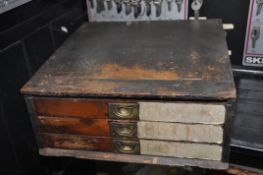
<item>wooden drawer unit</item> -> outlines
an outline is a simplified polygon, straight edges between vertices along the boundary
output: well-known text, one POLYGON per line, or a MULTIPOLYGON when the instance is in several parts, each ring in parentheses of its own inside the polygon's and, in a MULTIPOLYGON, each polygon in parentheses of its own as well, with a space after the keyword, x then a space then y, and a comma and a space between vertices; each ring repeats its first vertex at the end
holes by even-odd
POLYGON ((196 166, 204 168, 223 169, 228 168, 228 160, 231 125, 233 113, 233 106, 236 95, 224 32, 220 20, 153 22, 149 23, 139 22, 129 24, 123 23, 85 23, 51 57, 22 89, 24 95, 28 105, 39 146, 39 153, 46 156, 66 156, 90 159, 164 165, 191 166, 196 166))

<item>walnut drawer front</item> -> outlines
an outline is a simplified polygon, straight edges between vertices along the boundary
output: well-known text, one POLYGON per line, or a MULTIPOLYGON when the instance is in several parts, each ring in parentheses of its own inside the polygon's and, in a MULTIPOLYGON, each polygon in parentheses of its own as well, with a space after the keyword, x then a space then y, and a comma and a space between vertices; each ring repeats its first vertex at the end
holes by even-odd
POLYGON ((63 116, 76 117, 97 118, 102 118, 106 119, 108 114, 108 106, 106 102, 102 101, 98 101, 83 99, 77 99, 55 98, 34 98, 33 101, 36 113, 39 115, 56 116, 63 116))
POLYGON ((57 117, 38 116, 37 119, 39 127, 40 132, 45 133, 69 134, 73 134, 91 136, 110 136, 110 130, 108 125, 108 121, 104 119, 96 119, 78 118, 58 117, 57 117))
POLYGON ((172 123, 156 122, 149 122, 142 121, 138 122, 138 137, 141 139, 152 139, 161 140, 182 141, 197 142, 212 143, 221 144, 223 141, 223 130, 222 126, 216 125, 193 124, 172 123))
POLYGON ((222 158, 222 147, 219 145, 202 144, 194 143, 171 142, 165 141, 160 141, 144 140, 140 140, 140 144, 141 154, 149 155, 164 156, 172 157, 191 158, 200 159, 217 160, 221 160, 222 158))
POLYGON ((89 150, 94 151, 112 151, 112 142, 111 138, 101 137, 102 138, 93 137, 89 137, 73 135, 52 134, 40 134, 43 149, 44 148, 54 148, 73 149, 89 150))
POLYGON ((212 104, 190 103, 168 103, 148 102, 140 102, 139 105, 139 116, 140 120, 149 121, 169 122, 190 123, 213 124, 223 124, 225 121, 226 110, 224 105, 222 104, 212 104))

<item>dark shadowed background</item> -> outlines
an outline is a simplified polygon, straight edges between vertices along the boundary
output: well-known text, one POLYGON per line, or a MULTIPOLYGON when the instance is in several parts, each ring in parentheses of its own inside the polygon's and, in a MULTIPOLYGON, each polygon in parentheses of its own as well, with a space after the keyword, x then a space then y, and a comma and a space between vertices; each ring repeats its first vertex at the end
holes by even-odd
MULTIPOLYGON (((70 159, 56 158, 47 158, 39 156, 37 152, 37 146, 34 137, 29 117, 23 97, 18 90, 29 80, 32 75, 83 21, 87 20, 85 0, 34 0, 30 2, 5 13, 0 15, 0 82, 0 136, 1 140, 0 145, 0 174, 51 174, 55 171, 59 171, 65 169, 69 172, 74 172, 74 168, 82 171, 88 170, 90 174, 94 174, 95 170, 94 161, 83 161, 70 159), (67 29, 67 32, 61 28, 67 29)), ((233 65, 237 66, 241 66, 248 10, 249 6, 249 0, 204 0, 204 5, 201 11, 201 16, 206 16, 209 18, 222 18, 224 23, 234 23, 235 29, 227 32, 227 39, 229 48, 232 52, 231 60, 233 65)), ((246 157, 245 164, 248 164, 248 159, 250 155, 252 161, 258 160, 261 162, 252 162, 250 166, 263 167, 262 162, 259 157, 259 153, 237 147, 233 147, 233 162, 242 162, 242 158, 246 157)), ((242 101, 249 97, 248 91, 245 87, 247 91, 243 93, 242 101)), ((247 126, 241 120, 241 124, 235 125, 237 132, 240 125, 247 126)), ((241 83, 243 88, 245 82, 241 80, 237 76, 237 82, 241 83)), ((193 15, 192 10, 189 15, 193 15)), ((260 101, 256 101, 260 106, 260 101)))

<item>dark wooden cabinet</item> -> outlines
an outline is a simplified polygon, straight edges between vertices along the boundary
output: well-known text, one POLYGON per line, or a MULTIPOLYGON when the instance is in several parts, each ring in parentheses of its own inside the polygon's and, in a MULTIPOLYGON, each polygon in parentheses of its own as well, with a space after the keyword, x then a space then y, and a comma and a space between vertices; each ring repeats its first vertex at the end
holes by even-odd
POLYGON ((165 165, 192 166, 197 166, 205 168, 226 169, 228 165, 229 144, 233 105, 236 94, 224 31, 220 20, 208 20, 206 21, 181 21, 118 23, 85 23, 67 40, 22 89, 28 104, 39 145, 40 154, 50 156, 69 156, 90 159, 165 165))

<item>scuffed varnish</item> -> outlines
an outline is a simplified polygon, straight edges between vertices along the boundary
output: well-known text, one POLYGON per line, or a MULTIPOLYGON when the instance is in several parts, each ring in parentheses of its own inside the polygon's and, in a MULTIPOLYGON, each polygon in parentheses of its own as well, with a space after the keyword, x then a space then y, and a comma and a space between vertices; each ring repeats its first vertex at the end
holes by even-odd
POLYGON ((197 62, 200 58, 200 56, 198 52, 194 51, 190 53, 192 54, 190 55, 193 61, 193 62, 197 62))
POLYGON ((132 67, 128 67, 120 66, 116 64, 107 64, 102 66, 98 67, 99 73, 95 75, 94 76, 95 79, 108 79, 127 80, 177 80, 179 75, 175 72, 168 71, 154 70, 146 69, 138 65, 136 65, 132 67))

